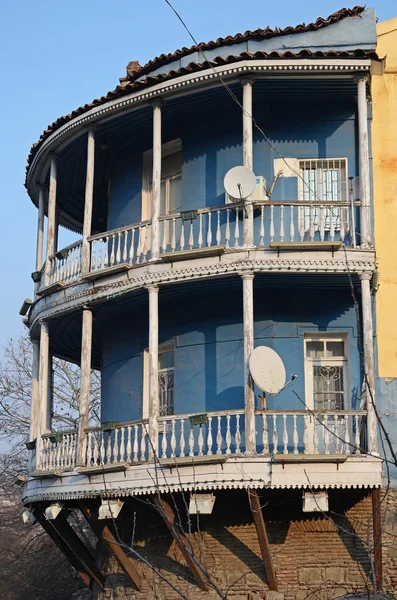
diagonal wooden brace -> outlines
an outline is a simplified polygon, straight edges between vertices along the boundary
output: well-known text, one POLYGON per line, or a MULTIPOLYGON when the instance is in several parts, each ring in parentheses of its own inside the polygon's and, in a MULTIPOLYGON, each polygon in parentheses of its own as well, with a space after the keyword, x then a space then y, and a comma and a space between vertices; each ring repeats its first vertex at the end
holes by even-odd
POLYGON ((269 590, 273 591, 277 591, 277 581, 273 562, 268 541, 265 523, 263 517, 260 500, 256 489, 248 489, 248 495, 249 501, 258 538, 269 587, 269 590))
POLYGON ((98 539, 103 541, 112 555, 113 555, 132 583, 136 590, 140 591, 142 583, 141 577, 132 562, 132 560, 125 552, 123 548, 117 540, 110 527, 105 521, 99 520, 97 516, 89 505, 80 501, 79 506, 84 516, 98 539))
POLYGON ((53 542, 64 555, 68 561, 77 572, 85 584, 89 586, 91 583, 91 576, 85 566, 71 550, 52 525, 52 521, 47 521, 41 509, 36 506, 33 511, 34 516, 38 522, 49 536, 53 542))
POLYGON ((154 502, 160 514, 181 551, 187 564, 191 570, 196 580, 198 585, 202 591, 208 591, 208 583, 207 579, 202 571, 193 559, 191 551, 189 549, 189 543, 184 533, 179 528, 177 529, 175 525, 175 515, 170 505, 158 495, 154 495, 154 502))
POLYGON ((59 535, 69 547, 72 552, 84 566, 85 569, 90 575, 99 585, 103 590, 105 587, 105 577, 96 565, 93 557, 84 544, 74 531, 64 516, 61 513, 57 518, 51 521, 52 526, 59 535))

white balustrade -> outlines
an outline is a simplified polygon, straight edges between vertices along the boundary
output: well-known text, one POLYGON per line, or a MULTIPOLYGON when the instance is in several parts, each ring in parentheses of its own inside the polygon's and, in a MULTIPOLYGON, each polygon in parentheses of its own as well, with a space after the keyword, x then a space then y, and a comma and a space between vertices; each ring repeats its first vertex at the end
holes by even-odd
POLYGON ((148 259, 148 255, 150 248, 150 222, 146 221, 141 223, 109 231, 89 237, 91 248, 91 254, 90 271, 95 272, 104 269, 117 266, 121 264, 128 264, 133 265, 146 263, 148 259))
POLYGON ((267 202, 254 203, 254 207, 258 212, 255 218, 259 220, 259 226, 255 228, 255 243, 260 246, 265 246, 273 242, 283 242, 287 240, 291 242, 335 242, 340 241, 348 246, 355 246, 355 233, 352 229, 352 224, 356 222, 351 213, 359 206, 359 202, 352 204, 340 202, 314 202, 310 201, 290 202, 267 202))
POLYGON ((326 411, 278 411, 266 410, 256 412, 257 417, 262 421, 260 429, 262 433, 261 448, 257 448, 257 452, 267 455, 287 454, 320 454, 325 455, 334 454, 338 455, 361 454, 360 434, 366 411, 336 411, 332 412, 326 411))
POLYGON ((81 240, 61 250, 49 258, 49 266, 48 285, 52 285, 58 282, 70 283, 79 278, 82 272, 82 243, 81 240))
POLYGON ((115 428, 109 431, 103 431, 100 427, 90 428, 86 429, 86 442, 87 446, 86 455, 86 466, 96 466, 114 464, 144 462, 149 460, 149 447, 148 422, 144 420, 117 424, 115 428))
POLYGON ((77 432, 73 430, 74 431, 67 431, 50 434, 46 434, 42 436, 43 441, 43 445, 41 461, 41 470, 47 471, 60 470, 70 470, 74 468, 76 464, 77 438, 77 432))
POLYGON ((192 424, 189 417, 193 417, 194 423, 194 415, 178 415, 159 417, 159 440, 158 444, 159 452, 159 458, 181 458, 186 456, 184 448, 188 447, 188 456, 203 456, 241 454, 244 444, 241 426, 241 420, 244 414, 244 410, 235 410, 205 413, 204 423, 192 424))

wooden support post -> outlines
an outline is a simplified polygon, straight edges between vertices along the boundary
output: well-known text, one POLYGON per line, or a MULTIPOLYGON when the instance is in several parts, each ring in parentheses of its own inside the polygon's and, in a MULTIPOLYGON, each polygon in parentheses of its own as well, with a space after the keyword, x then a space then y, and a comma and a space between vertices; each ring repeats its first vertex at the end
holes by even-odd
POLYGON ((193 559, 192 553, 189 549, 189 543, 183 531, 176 527, 175 522, 175 515, 170 505, 158 495, 154 495, 154 502, 160 514, 181 551, 186 562, 193 574, 196 580, 198 585, 202 591, 208 591, 208 583, 205 575, 193 559))
POLYGON ((35 507, 33 511, 34 516, 57 547, 64 555, 68 561, 77 572, 85 584, 89 586, 91 583, 91 577, 85 565, 80 560, 71 550, 62 538, 54 528, 51 521, 47 521, 43 513, 39 507, 35 507))
POLYGON ((77 465, 81 467, 86 466, 86 446, 87 438, 85 430, 88 426, 89 422, 90 394, 91 384, 91 365, 92 343, 92 326, 93 320, 92 311, 87 308, 83 308, 82 319, 82 334, 80 372, 79 418, 77 454, 77 465))
POLYGON ((58 534, 66 543, 70 549, 93 579, 97 582, 103 590, 105 586, 105 577, 96 565, 93 557, 79 537, 74 531, 64 516, 61 513, 57 518, 51 521, 52 526, 58 534))
POLYGON ((367 80, 367 75, 362 75, 358 77, 357 86, 358 120, 358 135, 359 165, 359 194, 361 205, 361 230, 360 232, 361 236, 360 245, 365 248, 371 246, 371 218, 370 195, 370 178, 369 155, 368 122, 368 108, 366 88, 367 80))
POLYGON ((254 347, 254 322, 253 285, 254 273, 241 273, 243 284, 243 325, 244 347, 244 386, 245 408, 246 451, 247 454, 256 454, 256 449, 255 411, 255 404, 254 387, 249 368, 249 359, 254 347))
POLYGON ((151 260, 156 260, 159 258, 160 243, 159 217, 160 213, 161 186, 162 139, 161 132, 161 113, 162 101, 155 101, 153 104, 153 153, 152 176, 152 198, 151 231, 151 260))
POLYGON ((158 427, 159 405, 158 361, 158 298, 159 290, 157 285, 148 286, 149 300, 149 354, 148 358, 149 368, 149 434, 150 442, 149 453, 151 457, 154 454, 158 455, 158 427))
POLYGON ((381 488, 374 488, 372 491, 372 501, 373 523, 373 536, 374 560, 376 584, 377 592, 382 591, 383 583, 382 547, 382 533, 381 510, 381 488))
MULTIPOLYGON (((36 271, 41 270, 43 262, 43 258, 44 230, 44 207, 46 188, 44 185, 39 185, 39 196, 38 217, 37 228, 36 251, 36 262, 35 267, 36 271)), ((38 281, 35 285, 35 291, 36 293, 39 286, 38 281)))
POLYGON ((123 548, 117 540, 108 524, 103 520, 100 521, 95 513, 87 504, 80 502, 80 508, 84 516, 98 539, 104 542, 111 553, 129 578, 136 590, 140 591, 142 583, 141 576, 132 563, 132 559, 126 554, 123 548))
POLYGON ((93 202, 94 182, 95 160, 95 133, 93 129, 88 130, 87 149, 86 181, 85 194, 84 218, 83 227, 82 254, 82 274, 85 275, 89 273, 90 269, 90 243, 87 238, 91 235, 93 202))
POLYGON ((56 212, 57 179, 57 157, 51 156, 50 175, 47 216, 48 216, 47 231, 46 256, 45 275, 45 285, 49 285, 49 274, 50 266, 49 257, 54 254, 55 242, 56 212))
POLYGON ((40 330, 39 371, 38 393, 39 397, 38 404, 37 429, 36 438, 36 468, 40 469, 42 465, 42 456, 43 444, 41 434, 48 433, 51 429, 51 422, 48 421, 49 413, 48 409, 49 399, 48 389, 49 363, 49 329, 47 321, 42 321, 40 330))
POLYGON ((372 303, 370 283, 372 277, 371 273, 364 273, 360 275, 361 283, 362 332, 363 340, 364 367, 366 375, 365 387, 367 415, 367 452, 377 452, 377 422, 374 408, 375 404, 375 386, 374 363, 373 340, 373 330, 372 303))
POLYGON ((249 489, 248 492, 249 501, 258 538, 267 578, 270 591, 277 591, 277 582, 276 575, 268 541, 265 523, 263 517, 261 505, 257 490, 255 489, 249 489))
MULTIPOLYGON (((253 126, 252 113, 253 109, 252 104, 252 91, 254 79, 251 77, 244 77, 241 81, 243 88, 243 165, 253 171, 253 126)), ((244 223, 244 245, 248 247, 253 246, 253 212, 252 197, 250 197, 245 200, 244 223)))

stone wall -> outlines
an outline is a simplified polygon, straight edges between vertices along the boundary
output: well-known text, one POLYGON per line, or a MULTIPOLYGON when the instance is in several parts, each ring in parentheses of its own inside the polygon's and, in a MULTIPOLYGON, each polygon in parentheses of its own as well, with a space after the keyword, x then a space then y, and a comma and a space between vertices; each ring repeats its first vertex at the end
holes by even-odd
MULTIPOLYGON (((284 594, 285 600, 329 600, 368 589, 371 578, 371 569, 366 543, 372 523, 371 514, 372 506, 371 495, 365 490, 333 490, 329 491, 330 511, 327 516, 302 513, 302 490, 297 490, 263 491, 262 503, 280 591, 284 594)), ((198 558, 202 552, 204 563, 213 581, 227 597, 236 600, 264 598, 268 588, 257 536, 248 505, 247 493, 242 491, 218 492, 212 515, 200 517, 199 528, 193 523, 192 539, 198 558)), ((106 591, 93 590, 94 600, 119 600, 123 598, 157 600, 178 600, 182 597, 162 579, 160 574, 174 585, 186 598, 210 600, 221 597, 213 590, 208 593, 200 592, 179 550, 157 512, 142 502, 128 500, 118 520, 118 526, 126 541, 134 538, 134 548, 159 571, 158 575, 142 562, 137 565, 144 581, 141 592, 135 591, 117 565, 103 547, 98 548, 98 561, 106 574, 106 591)), ((396 523, 397 493, 390 493, 382 505, 384 529, 384 591, 397 590, 397 528, 396 523)), ((179 496, 177 504, 182 521, 185 511, 179 496)))

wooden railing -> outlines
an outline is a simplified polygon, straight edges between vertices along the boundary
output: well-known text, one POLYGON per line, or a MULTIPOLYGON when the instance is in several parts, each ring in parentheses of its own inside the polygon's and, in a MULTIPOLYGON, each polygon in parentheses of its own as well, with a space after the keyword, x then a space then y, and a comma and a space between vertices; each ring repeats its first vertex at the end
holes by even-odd
MULTIPOLYGON (((245 453, 245 414, 243 409, 238 409, 195 414, 182 414, 158 417, 159 430, 157 448, 150 449, 148 420, 143 420, 115 424, 111 430, 104 431, 101 427, 86 428, 86 453, 85 466, 130 464, 168 459, 177 459, 187 457, 237 456, 245 453)), ((256 412, 256 455, 268 456, 303 455, 358 455, 365 451, 366 411, 285 411, 268 410, 256 412)), ((42 435, 43 445, 40 469, 45 471, 60 470, 71 470, 76 466, 77 444, 77 431, 67 431, 42 435)))
POLYGON ((59 470, 72 470, 76 465, 77 441, 77 431, 73 430, 69 430, 60 432, 42 435, 42 454, 40 458, 41 464, 37 466, 42 470, 46 471, 59 470))
POLYGON ((90 271, 93 272, 123 264, 128 264, 133 265, 146 263, 150 252, 150 220, 124 227, 119 228, 89 237, 89 241, 91 246, 91 254, 90 271))
POLYGON ((47 280, 44 285, 51 285, 60 281, 66 283, 70 283, 80 278, 82 271, 82 240, 79 240, 58 252, 49 258, 49 267, 47 280))

